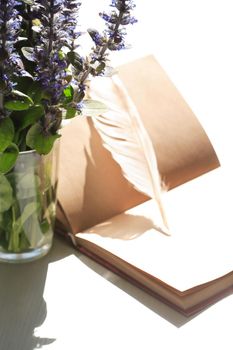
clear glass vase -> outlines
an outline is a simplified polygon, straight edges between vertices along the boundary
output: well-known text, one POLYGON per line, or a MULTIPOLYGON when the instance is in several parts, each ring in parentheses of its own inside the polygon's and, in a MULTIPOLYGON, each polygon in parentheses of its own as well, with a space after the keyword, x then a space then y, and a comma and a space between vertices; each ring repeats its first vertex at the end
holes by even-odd
POLYGON ((0 174, 0 261, 11 262, 24 262, 34 260, 47 254, 52 244, 54 229, 56 202, 57 176, 57 168, 59 153, 59 143, 57 143, 49 154, 45 156, 41 156, 35 151, 31 151, 21 152, 13 169, 6 174, 0 174))

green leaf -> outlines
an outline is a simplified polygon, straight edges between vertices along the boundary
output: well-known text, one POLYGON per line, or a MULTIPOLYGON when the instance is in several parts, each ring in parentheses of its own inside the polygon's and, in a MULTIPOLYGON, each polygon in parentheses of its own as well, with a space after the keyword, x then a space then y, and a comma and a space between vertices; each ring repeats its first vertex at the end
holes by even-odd
POLYGON ((57 134, 45 133, 42 127, 38 122, 37 124, 33 125, 29 130, 26 137, 26 142, 28 146, 32 149, 34 149, 40 154, 48 154, 51 150, 56 139, 60 137, 61 136, 57 134))
POLYGON ((21 76, 16 79, 17 83, 17 89, 22 92, 27 93, 28 90, 31 91, 31 87, 33 83, 34 82, 32 77, 28 76, 21 76))
POLYGON ((67 100, 64 102, 68 103, 72 101, 73 100, 74 90, 72 86, 70 85, 66 87, 63 92, 65 96, 65 100, 67 100))
POLYGON ((3 153, 0 153, 0 173, 7 173, 14 165, 17 159, 19 152, 18 146, 13 143, 7 147, 3 153))
POLYGON ((27 110, 30 106, 31 105, 27 102, 20 100, 22 101, 16 100, 13 100, 5 102, 4 107, 9 110, 14 111, 27 110))
POLYGON ((9 146, 13 139, 14 135, 14 125, 11 119, 9 117, 1 120, 0 121, 0 152, 2 152, 9 146))
POLYGON ((96 70, 97 74, 100 74, 105 68, 106 64, 103 62, 102 62, 97 66, 96 70))
POLYGON ((70 107, 66 108, 66 110, 65 119, 69 119, 74 118, 77 113, 77 110, 75 108, 70 107))
POLYGON ((50 225, 47 219, 44 219, 40 224, 41 230, 43 234, 44 234, 49 231, 50 227, 50 225))
POLYGON ((78 71, 82 71, 83 67, 83 62, 82 58, 77 52, 71 51, 67 53, 67 56, 70 62, 78 71))
POLYGON ((33 101, 30 96, 27 95, 18 90, 14 90, 12 93, 13 96, 16 97, 15 99, 6 101, 4 104, 4 107, 9 110, 14 111, 27 110, 32 104, 33 106, 33 101))
POLYGON ((1 213, 8 210, 11 206, 13 201, 13 191, 11 186, 9 182, 6 177, 2 174, 0 174, 0 213, 1 213))
POLYGON ((22 214, 18 220, 16 220, 20 223, 19 224, 23 225, 30 217, 33 214, 37 211, 38 207, 38 203, 36 202, 32 202, 28 204, 27 204, 24 209, 22 214))
POLYGON ((19 249, 19 251, 25 250, 29 248, 30 247, 30 243, 24 232, 22 232, 20 236, 19 249))
POLYGON ((32 0, 21 0, 28 5, 33 5, 34 3, 34 1, 32 0))
POLYGON ((18 130, 20 131, 26 128, 31 125, 36 123, 40 118, 41 117, 45 114, 44 107, 40 105, 38 105, 33 107, 32 107, 23 113, 22 112, 22 116, 19 121, 19 125, 18 130))
POLYGON ((24 57, 28 60, 33 62, 36 61, 35 55, 34 53, 34 49, 31 47, 23 47, 21 50, 24 57))
POLYGON ((19 148, 20 152, 22 152, 27 150, 26 139, 27 129, 25 129, 21 131, 19 130, 17 130, 16 134, 15 132, 14 143, 17 144, 18 148, 19 148))
POLYGON ((94 100, 84 100, 83 102, 82 115, 93 117, 100 115, 107 112, 108 110, 108 109, 104 103, 94 100))
POLYGON ((20 178, 18 179, 16 189, 16 194, 18 199, 25 199, 29 198, 36 197, 37 193, 37 189, 39 192, 40 179, 37 175, 32 172, 28 172, 28 173, 24 175, 20 178))
POLYGON ((21 100, 29 102, 29 103, 33 104, 33 100, 30 98, 31 97, 22 92, 17 90, 14 90, 13 89, 12 94, 20 98, 21 100))
MULTIPOLYGON (((12 225, 12 229, 10 234, 10 238, 8 248, 9 251, 19 252, 22 248, 22 246, 25 247, 29 247, 31 242, 30 242, 28 238, 25 234, 26 232, 24 233, 25 224, 27 220, 32 221, 38 220, 37 216, 34 214, 37 210, 38 205, 37 202, 31 202, 26 205, 23 210, 22 214, 17 219, 13 219, 12 225)), ((12 211, 14 211, 14 215, 16 214, 14 209, 16 208, 12 207, 12 211)))
POLYGON ((44 98, 45 91, 44 93, 43 90, 39 82, 35 81, 31 85, 27 92, 28 94, 34 102, 35 104, 39 104, 42 98, 44 98))
POLYGON ((7 249, 8 249, 8 241, 11 233, 12 225, 12 211, 11 209, 14 203, 13 198, 12 199, 12 203, 10 208, 4 212, 2 212, 1 217, 1 227, 4 232, 5 239, 3 239, 4 244, 4 248, 7 249))

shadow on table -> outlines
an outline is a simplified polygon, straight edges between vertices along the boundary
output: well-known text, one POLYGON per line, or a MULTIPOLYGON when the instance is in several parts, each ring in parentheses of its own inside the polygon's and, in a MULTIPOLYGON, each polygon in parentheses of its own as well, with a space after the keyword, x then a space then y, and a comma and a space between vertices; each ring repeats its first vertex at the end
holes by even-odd
POLYGON ((113 284, 118 288, 132 297, 149 309, 178 328, 181 327, 199 315, 199 314, 189 317, 183 315, 157 299, 151 296, 142 290, 123 279, 117 275, 111 272, 104 267, 79 252, 65 241, 62 237, 56 237, 53 251, 50 255, 49 261, 56 261, 61 259, 72 254, 76 256, 79 261, 96 273, 109 282, 113 284))
POLYGON ((43 297, 44 288, 46 280, 47 272, 49 263, 62 259, 74 252, 67 243, 66 245, 58 239, 55 239, 54 245, 51 251, 46 257, 34 262, 22 264, 14 264, 0 263, 0 349, 9 350, 32 350, 53 342, 57 339, 41 338, 34 336, 34 330, 42 324, 46 318, 47 312, 46 303, 43 297))
POLYGON ((179 328, 186 324, 186 323, 190 321, 198 315, 187 317, 176 311, 167 305, 155 298, 151 296, 142 290, 123 279, 119 277, 115 274, 109 271, 105 268, 91 260, 82 254, 79 258, 86 266, 90 268, 98 274, 135 299, 155 313, 175 326, 179 328))
POLYGON ((56 237, 52 250, 46 257, 37 261, 31 263, 14 265, 1 263, 0 266, 0 349, 9 350, 32 350, 36 348, 41 348, 46 345, 54 342, 56 339, 36 337, 34 333, 35 329, 42 325, 46 318, 47 314, 46 303, 43 296, 47 273, 49 263, 63 259, 71 254, 76 256, 84 265, 110 282, 160 316, 177 327, 180 327, 192 319, 184 316, 175 311, 158 300, 150 296, 141 290, 114 274, 110 272, 100 265, 81 254, 61 238, 56 237))

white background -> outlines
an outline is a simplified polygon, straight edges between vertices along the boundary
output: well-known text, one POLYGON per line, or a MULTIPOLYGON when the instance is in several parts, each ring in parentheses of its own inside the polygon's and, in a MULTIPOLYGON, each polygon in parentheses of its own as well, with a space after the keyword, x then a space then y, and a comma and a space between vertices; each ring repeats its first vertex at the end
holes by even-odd
MULTIPOLYGON (((233 348, 232 334, 233 324, 233 296, 228 297, 192 319, 186 319, 151 297, 83 257, 75 254, 65 243, 55 242, 54 251, 45 259, 24 267, 0 266, 0 350, 34 350, 40 336, 43 350, 118 350, 122 349, 163 350, 177 349, 182 350, 220 349, 229 350, 233 348), (55 339, 50 345, 46 345, 46 338, 55 339), (43 297, 46 304, 47 313, 43 301, 43 297)), ((137 10, 134 12, 140 23, 131 27, 128 40, 134 48, 130 51, 117 53, 114 58, 115 64, 122 63, 149 53, 153 53, 182 94, 195 113, 208 128, 209 136, 216 142, 215 146, 220 155, 228 153, 231 161, 231 142, 232 128, 230 124, 233 117, 232 95, 233 89, 233 21, 232 0, 137 0, 137 10)), ((83 0, 83 11, 80 13, 82 25, 92 27, 101 25, 101 21, 96 21, 97 15, 109 1, 83 0)))
MULTIPOLYGON (((232 9, 233 5, 231 0, 137 0, 135 14, 138 20, 138 24, 129 27, 128 41, 132 46, 131 50, 115 53, 112 57, 112 61, 116 65, 147 54, 153 54, 165 70, 197 116, 201 120, 220 155, 224 155, 227 149, 232 147, 231 138, 231 121, 233 114, 232 92, 233 88, 233 32, 232 9)), ((84 26, 91 27, 97 25, 97 28, 103 28, 101 20, 97 20, 97 13, 108 7, 109 0, 96 1, 84 0, 80 19, 84 26)))

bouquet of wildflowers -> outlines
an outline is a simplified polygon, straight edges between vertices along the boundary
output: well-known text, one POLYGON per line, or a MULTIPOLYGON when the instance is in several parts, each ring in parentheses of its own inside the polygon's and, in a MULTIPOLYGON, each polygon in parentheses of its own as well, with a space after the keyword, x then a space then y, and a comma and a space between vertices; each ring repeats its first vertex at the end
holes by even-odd
POLYGON ((97 109, 101 112, 101 103, 88 100, 86 94, 88 80, 92 77, 104 75, 112 71, 108 66, 108 50, 119 50, 125 48, 126 26, 137 21, 131 14, 135 4, 130 0, 112 0, 110 6, 112 11, 99 13, 106 24, 106 29, 101 33, 92 28, 87 31, 93 43, 92 49, 85 55, 80 54, 79 38, 82 34, 78 29, 78 22, 81 3, 77 0, 0 0, 0 259, 14 259, 18 259, 18 253, 27 255, 26 259, 30 259, 37 255, 45 254, 50 247, 55 215, 56 191, 56 180, 53 175, 52 159, 54 142, 60 137, 59 132, 63 119, 69 119, 81 114, 85 115, 85 111, 97 109), (49 154, 46 158, 39 156, 49 154))
POLYGON ((90 108, 90 101, 86 100, 85 92, 88 78, 107 74, 111 71, 108 67, 108 50, 120 50, 125 48, 126 25, 135 23, 136 19, 130 14, 135 6, 132 0, 112 0, 110 6, 112 11, 100 13, 101 18, 105 21, 106 29, 101 33, 94 29, 89 29, 88 32, 94 44, 90 52, 85 57, 79 54, 79 37, 82 35, 78 29, 78 20, 81 3, 77 0, 0 0, 0 175, 9 172, 16 162, 19 152, 35 149, 38 154, 46 154, 50 152, 56 139, 59 138, 59 130, 63 119, 71 118, 83 112, 87 104, 90 108))

